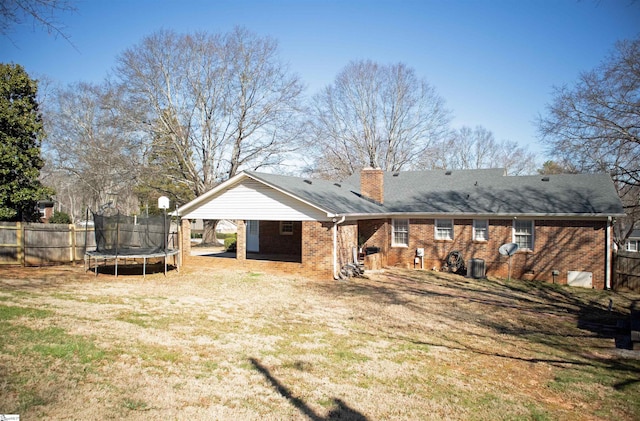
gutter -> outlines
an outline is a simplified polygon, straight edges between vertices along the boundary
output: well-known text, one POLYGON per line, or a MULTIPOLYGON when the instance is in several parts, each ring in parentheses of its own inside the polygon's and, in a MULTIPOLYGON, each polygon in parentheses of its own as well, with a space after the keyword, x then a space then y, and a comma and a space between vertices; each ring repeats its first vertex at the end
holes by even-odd
POLYGON ((611 287, 611 253, 612 255, 611 245, 612 235, 611 237, 612 218, 610 215, 607 220, 607 225, 605 239, 606 237, 606 244, 605 249, 606 254, 605 273, 605 289, 610 291, 611 287))
POLYGON ((338 269, 338 258, 337 254, 338 250, 337 239, 337 226, 345 221, 346 217, 343 215, 339 220, 334 217, 333 220, 333 228, 332 226, 333 234, 333 274, 334 280, 339 280, 338 269))
MULTIPOLYGON (((604 214, 563 213, 498 213, 442 212, 423 213, 417 212, 385 212, 383 213, 349 213, 345 215, 352 219, 368 219, 391 218, 397 217, 421 219, 422 218, 437 218, 441 217, 454 218, 475 218, 510 219, 514 217, 522 218, 562 220, 568 219, 593 220, 603 220, 610 217, 604 214)), ((625 214, 614 214, 613 217, 621 217, 625 214)))

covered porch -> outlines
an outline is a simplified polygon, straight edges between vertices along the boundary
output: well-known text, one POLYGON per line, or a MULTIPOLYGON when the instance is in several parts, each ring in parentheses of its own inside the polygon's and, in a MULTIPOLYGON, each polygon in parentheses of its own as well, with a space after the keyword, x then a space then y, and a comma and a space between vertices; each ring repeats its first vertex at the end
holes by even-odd
MULTIPOLYGON (((191 223, 186 219, 182 220, 182 257, 186 264, 215 268, 235 268, 259 271, 278 271, 309 276, 332 277, 334 273, 334 233, 337 229, 332 221, 279 221, 257 220, 237 220, 238 231, 235 251, 226 251, 222 248, 214 249, 202 249, 191 246, 189 229, 191 223)), ((341 264, 343 258, 338 258, 335 264, 341 264)), ((347 230, 354 233, 348 236, 355 236, 355 230, 347 230)))
MULTIPOLYGON (((183 260, 189 265, 197 259, 197 264, 223 266, 260 267, 304 274, 309 276, 335 277, 341 267, 351 260, 351 252, 357 245, 357 222, 348 220, 302 198, 298 194, 308 195, 309 186, 314 186, 309 180, 287 177, 261 175, 273 178, 268 182, 255 174, 241 173, 178 209, 177 213, 181 219, 183 260), (227 219, 237 221, 236 255, 222 254, 215 259, 210 256, 191 256, 190 231, 190 219, 216 220, 227 219), (270 182, 282 183, 279 187, 270 182)), ((328 184, 323 187, 318 183, 318 188, 323 193, 325 188, 338 189, 334 184, 328 184)))

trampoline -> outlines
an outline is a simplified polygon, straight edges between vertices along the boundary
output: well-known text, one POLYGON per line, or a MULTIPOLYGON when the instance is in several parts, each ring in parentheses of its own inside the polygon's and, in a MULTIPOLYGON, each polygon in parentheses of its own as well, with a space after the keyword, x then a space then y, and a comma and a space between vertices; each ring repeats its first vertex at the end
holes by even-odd
MULTIPOLYGON (((93 261, 96 277, 98 273, 98 262, 113 260, 115 268, 115 276, 118 277, 118 263, 120 259, 125 259, 125 266, 127 259, 143 259, 143 277, 146 276, 147 259, 163 258, 165 277, 167 272, 167 261, 169 257, 177 256, 179 251, 174 241, 169 239, 170 218, 165 215, 140 217, 123 215, 119 213, 110 216, 102 214, 93 213, 96 247, 94 251, 86 251, 84 256, 85 270, 91 269, 93 261)), ((175 262, 174 258, 175 267, 179 270, 179 262, 175 262)))

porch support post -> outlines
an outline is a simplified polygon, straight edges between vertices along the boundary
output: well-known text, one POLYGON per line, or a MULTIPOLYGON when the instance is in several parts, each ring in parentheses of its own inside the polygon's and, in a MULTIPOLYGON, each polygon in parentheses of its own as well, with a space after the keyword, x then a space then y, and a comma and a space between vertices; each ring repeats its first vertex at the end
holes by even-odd
POLYGON ((181 228, 180 232, 181 236, 180 240, 181 254, 181 264, 187 262, 191 254, 191 223, 188 218, 184 218, 180 220, 181 224, 181 228))
POLYGON ((237 230, 236 253, 236 259, 242 261, 246 260, 246 221, 242 220, 237 220, 237 230))
POLYGON ((339 273, 340 269, 338 266, 338 225, 343 223, 347 217, 343 216, 339 219, 336 217, 333 218, 332 236, 333 244, 332 250, 333 264, 333 274, 335 280, 339 279, 339 273))

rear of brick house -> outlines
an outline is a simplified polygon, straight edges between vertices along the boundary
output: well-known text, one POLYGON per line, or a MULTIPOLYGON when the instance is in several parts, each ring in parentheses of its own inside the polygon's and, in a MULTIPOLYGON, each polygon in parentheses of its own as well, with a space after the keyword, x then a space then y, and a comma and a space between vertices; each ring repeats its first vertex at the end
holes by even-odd
MULTIPOLYGON (((460 251, 467 264, 471 259, 482 262, 487 276, 508 277, 509 258, 497 252, 502 244, 515 242, 521 247, 511 258, 511 277, 567 284, 573 278, 588 276, 591 286, 598 289, 608 288, 612 249, 612 223, 615 218, 623 215, 622 206, 608 175, 506 176, 503 169, 451 171, 386 172, 379 169, 366 169, 339 183, 252 172, 244 173, 179 209, 181 218, 238 219, 238 250, 234 263, 242 266, 281 270, 323 277, 336 277, 341 266, 354 260, 354 251, 378 251, 363 258, 367 269, 395 266, 411 268, 440 269, 450 251, 460 251), (274 258, 252 259, 246 249, 248 220, 259 220, 259 254, 274 258), (423 250, 425 256, 417 258, 417 249, 423 250)), ((228 261, 211 263, 212 267, 230 265, 228 261)), ((188 262, 189 258, 187 250, 182 257, 188 262)))

